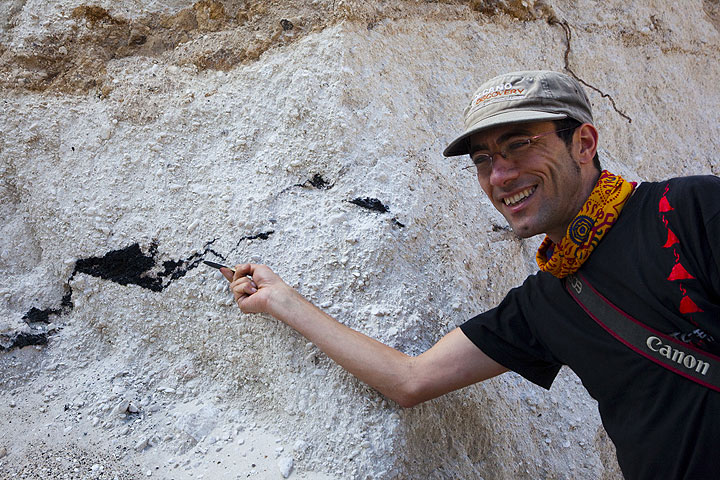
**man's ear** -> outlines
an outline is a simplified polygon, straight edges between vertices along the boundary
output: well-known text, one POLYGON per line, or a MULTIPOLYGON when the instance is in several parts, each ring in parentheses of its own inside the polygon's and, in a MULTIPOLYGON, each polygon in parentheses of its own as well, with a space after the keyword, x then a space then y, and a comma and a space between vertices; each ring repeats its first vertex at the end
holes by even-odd
POLYGON ((580 126, 575 132, 574 152, 581 163, 592 163, 598 147, 598 133, 596 128, 592 124, 586 123, 580 126))

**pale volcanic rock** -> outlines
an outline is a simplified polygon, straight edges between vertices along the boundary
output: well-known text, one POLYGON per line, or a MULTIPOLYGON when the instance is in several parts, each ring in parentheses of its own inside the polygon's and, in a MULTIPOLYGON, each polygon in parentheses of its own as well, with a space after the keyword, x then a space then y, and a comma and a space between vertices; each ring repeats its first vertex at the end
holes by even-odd
POLYGON ((292 330, 263 315, 241 315, 218 272, 202 264, 203 259, 232 264, 247 261, 267 263, 303 294, 344 323, 409 354, 419 354, 462 321, 492 306, 536 268, 532 257, 540 239, 517 240, 483 194, 462 159, 444 159, 440 152, 459 130, 465 101, 482 80, 505 71, 536 68, 571 71, 587 84, 599 131, 603 166, 632 180, 656 180, 679 175, 719 173, 719 26, 717 2, 510 0, 495 2, 328 1, 253 2, 160 0, 151 2, 62 0, 57 2, 7 1, 0 4, 0 219, 0 417, 7 433, 0 440, 0 476, 23 478, 269 478, 317 479, 412 478, 455 479, 620 478, 612 447, 600 423, 595 403, 567 368, 547 392, 511 373, 405 411, 350 376, 292 330))

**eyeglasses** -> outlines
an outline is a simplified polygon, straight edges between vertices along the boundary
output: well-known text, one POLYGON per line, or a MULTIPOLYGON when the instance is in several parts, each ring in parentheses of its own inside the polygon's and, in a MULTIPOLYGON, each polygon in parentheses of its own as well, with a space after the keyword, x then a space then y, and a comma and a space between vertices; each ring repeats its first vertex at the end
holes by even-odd
POLYGON ((570 127, 539 134, 525 138, 516 138, 500 148, 499 152, 493 152, 489 154, 483 153, 477 154, 471 157, 473 164, 463 168, 465 171, 476 167, 478 175, 486 175, 490 173, 494 155, 499 154, 504 158, 511 161, 517 161, 522 160, 529 150, 530 146, 537 142, 541 138, 548 135, 568 130, 573 130, 577 127, 570 127))

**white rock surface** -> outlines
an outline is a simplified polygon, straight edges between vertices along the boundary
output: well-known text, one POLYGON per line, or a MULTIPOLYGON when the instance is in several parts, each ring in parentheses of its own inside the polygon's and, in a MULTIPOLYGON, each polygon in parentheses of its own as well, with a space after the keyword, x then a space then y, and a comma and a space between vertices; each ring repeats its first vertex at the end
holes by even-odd
POLYGON ((497 302, 535 268, 532 258, 539 239, 516 240, 458 159, 444 159, 440 152, 461 126, 460 114, 470 93, 485 78, 511 69, 569 69, 586 82, 600 132, 604 166, 636 181, 719 172, 719 9, 713 0, 623 2, 582 0, 467 2, 356 1, 220 2, 100 0, 89 7, 78 0, 1 2, 0 7, 0 239, 0 346, 10 347, 16 334, 49 342, 0 352, 0 421, 7 426, 0 442, 0 478, 141 478, 278 478, 278 449, 292 466, 292 478, 620 479, 613 450, 599 422, 596 407, 572 372, 564 370, 549 393, 511 373, 405 411, 342 371, 306 340, 268 317, 240 315, 217 272, 197 263, 202 258, 223 262, 262 261, 272 266, 303 294, 348 325, 410 354, 419 354, 456 325, 497 302), (111 281, 86 267, 112 251, 122 251, 111 281), (383 214, 349 203, 356 198, 376 198, 389 210, 383 214))

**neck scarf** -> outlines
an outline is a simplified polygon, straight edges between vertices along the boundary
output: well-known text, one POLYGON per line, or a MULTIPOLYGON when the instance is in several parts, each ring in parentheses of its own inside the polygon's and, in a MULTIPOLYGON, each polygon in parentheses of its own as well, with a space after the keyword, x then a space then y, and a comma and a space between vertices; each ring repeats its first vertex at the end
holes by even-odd
POLYGON ((546 236, 538 250, 536 260, 541 270, 550 273, 558 278, 563 278, 577 271, 590 255, 594 249, 618 218, 621 211, 634 190, 636 183, 626 181, 621 177, 604 170, 586 202, 571 222, 565 236, 558 245, 546 236))

